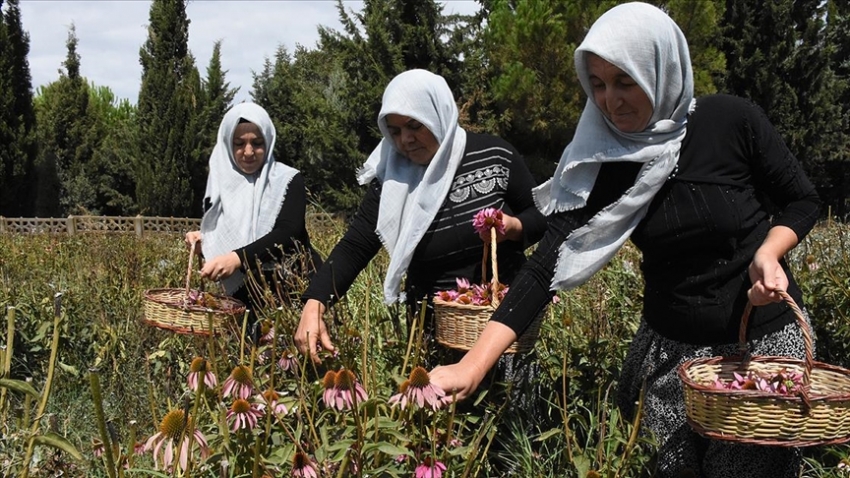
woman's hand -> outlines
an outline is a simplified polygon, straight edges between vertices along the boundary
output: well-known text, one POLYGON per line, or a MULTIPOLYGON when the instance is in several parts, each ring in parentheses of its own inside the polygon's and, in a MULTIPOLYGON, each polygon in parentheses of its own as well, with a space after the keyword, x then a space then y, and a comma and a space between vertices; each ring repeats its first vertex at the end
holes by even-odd
POLYGON ((445 366, 439 366, 430 372, 430 382, 434 385, 441 388, 448 395, 455 394, 455 400, 462 400, 468 397, 475 391, 490 369, 495 365, 501 355, 517 338, 516 333, 510 328, 502 323, 490 321, 485 327, 480 337, 466 355, 456 364, 445 366))
POLYGON ((468 366, 461 361, 455 364, 435 367, 429 374, 431 384, 441 389, 449 396, 454 395, 455 400, 460 401, 469 397, 476 390, 486 374, 486 372, 479 370, 474 366, 468 366))
MULTIPOLYGON (((506 240, 519 241, 523 241, 523 229, 522 222, 517 218, 504 213, 502 213, 502 221, 505 227, 505 233, 501 234, 496 230, 497 243, 506 240)), ((480 238, 486 243, 490 243, 490 230, 479 233, 480 238)))
POLYGON ((787 290, 789 282, 786 274, 779 261, 786 254, 798 243, 797 235, 790 228, 783 226, 774 226, 770 231, 764 242, 756 252, 750 265, 748 271, 752 286, 748 292, 748 297, 751 303, 755 306, 765 305, 771 302, 779 302, 783 300, 781 296, 775 292, 776 289, 787 290))
POLYGON ((217 281, 228 277, 241 267, 241 262, 236 252, 231 252, 216 257, 209 260, 202 267, 200 272, 202 277, 211 280, 217 281))
POLYGON ((757 252, 749 267, 749 274, 752 286, 748 293, 748 297, 754 306, 758 306, 765 305, 772 302, 778 302, 782 300, 781 296, 775 292, 776 289, 787 290, 788 284, 788 279, 778 260, 768 254, 760 254, 757 252))
POLYGON ((334 350, 326 325, 322 317, 325 311, 325 307, 320 301, 313 299, 309 299, 305 304, 303 308, 299 325, 295 333, 294 340, 296 347, 300 353, 305 355, 309 354, 314 363, 319 363, 321 360, 318 355, 318 344, 320 343, 323 348, 330 351, 334 350))
POLYGON ((202 255, 201 249, 201 245, 202 237, 200 231, 190 231, 185 234, 185 240, 186 246, 190 248, 194 245, 194 253, 197 255, 202 255))

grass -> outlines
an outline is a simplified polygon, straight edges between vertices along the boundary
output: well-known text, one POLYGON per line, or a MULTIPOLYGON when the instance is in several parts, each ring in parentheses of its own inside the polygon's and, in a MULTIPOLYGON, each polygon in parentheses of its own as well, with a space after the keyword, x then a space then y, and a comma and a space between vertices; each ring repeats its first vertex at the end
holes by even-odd
MULTIPOLYGON (((192 416, 176 422, 176 442, 195 428, 206 436, 211 454, 203 460, 197 447, 189 464, 191 476, 288 476, 294 463, 313 463, 321 476, 412 476, 419 465, 438 462, 446 466, 445 477, 502 476, 634 477, 650 475, 654 443, 621 418, 612 400, 618 372, 640 317, 642 283, 638 267, 640 256, 633 247, 626 247, 605 270, 549 308, 535 352, 534 377, 518 395, 536 394, 545 420, 537 428, 499 398, 507 392, 496 386, 461 407, 438 410, 402 409, 389 401, 417 365, 446 359, 415 339, 415 323, 401 308, 382 305, 381 286, 386 259, 382 253, 360 276, 329 322, 339 353, 317 367, 301 360, 294 369, 282 370, 274 364, 291 348, 289 342, 300 315, 299 310, 286 306, 268 308, 263 317, 279 332, 273 342, 252 348, 235 329, 212 340, 171 333, 142 324, 142 291, 153 287, 184 287, 187 253, 181 237, 172 235, 131 236, 91 234, 70 237, 57 235, 0 235, 0 298, 7 320, 13 312, 13 334, 2 334, 0 364, 9 363, 0 402, 0 471, 3 475, 64 476, 182 476, 156 469, 151 454, 133 455, 133 446, 159 431, 170 411, 192 416), (250 368, 255 391, 276 390, 287 414, 264 414, 251 430, 234 429, 227 413, 241 410, 232 396, 225 396, 222 384, 236 366, 250 368), (367 394, 350 409, 329 408, 323 399, 328 373, 339 377, 336 390, 362 385, 367 394), (206 359, 219 380, 216 387, 198 392, 189 390, 185 381, 194 357, 206 359), (50 373, 51 351, 56 350, 51 386, 42 415, 36 414, 50 373), (55 295, 61 292, 61 315, 55 315, 55 295), (104 441, 111 445, 103 455, 95 456, 104 441), (23 460, 32 438, 32 460, 23 460), (105 420, 99 428, 99 407, 105 420), (28 383, 34 394, 21 390, 28 383)), ((820 360, 846 367, 850 364, 850 278, 850 240, 847 226, 824 222, 790 256, 818 336, 820 360)), ((847 462, 848 452, 840 446, 806 449, 806 477, 843 476, 838 465, 847 462)), ((326 256, 345 229, 341 221, 310 224, 316 247, 326 256)))

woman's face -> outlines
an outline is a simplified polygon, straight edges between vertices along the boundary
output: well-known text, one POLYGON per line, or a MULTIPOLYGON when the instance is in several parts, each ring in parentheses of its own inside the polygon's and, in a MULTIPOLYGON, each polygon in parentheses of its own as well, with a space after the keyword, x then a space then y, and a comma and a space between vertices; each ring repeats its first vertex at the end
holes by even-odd
POLYGON ((587 68, 594 101, 603 113, 622 133, 636 133, 645 130, 648 125, 653 113, 653 106, 648 96, 636 82, 627 74, 617 67, 595 54, 587 54, 587 68))
POLYGON ((385 118, 388 130, 394 142, 396 149, 404 156, 414 163, 425 166, 429 164, 438 150, 440 145, 436 138, 426 127, 416 120, 409 117, 395 114, 388 114, 385 118))
POLYGON ((246 174, 253 174, 263 167, 265 160, 265 144, 264 139, 257 125, 249 122, 238 123, 233 136, 232 145, 235 162, 240 170, 246 174))

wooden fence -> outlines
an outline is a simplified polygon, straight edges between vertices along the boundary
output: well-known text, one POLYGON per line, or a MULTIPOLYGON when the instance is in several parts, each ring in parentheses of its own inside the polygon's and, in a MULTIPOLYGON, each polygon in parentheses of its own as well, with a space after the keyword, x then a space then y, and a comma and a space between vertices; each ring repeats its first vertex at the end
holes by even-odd
MULTIPOLYGON (((0 215, 0 234, 8 233, 27 234, 47 233, 75 235, 75 234, 96 232, 101 233, 106 232, 131 233, 140 236, 153 233, 183 233, 200 228, 200 218, 186 218, 164 217, 134 216, 136 217, 71 215, 66 218, 7 218, 0 215)), ((331 223, 334 219, 333 215, 321 212, 308 212, 308 220, 321 224, 331 223)))
POLYGON ((200 219, 194 218, 155 217, 140 216, 130 217, 108 216, 76 216, 72 215, 65 218, 8 218, 0 216, 0 233, 17 233, 21 234, 44 233, 67 234, 71 235, 94 232, 107 232, 130 233, 140 236, 151 233, 184 233, 188 231, 198 229, 200 225, 200 219))

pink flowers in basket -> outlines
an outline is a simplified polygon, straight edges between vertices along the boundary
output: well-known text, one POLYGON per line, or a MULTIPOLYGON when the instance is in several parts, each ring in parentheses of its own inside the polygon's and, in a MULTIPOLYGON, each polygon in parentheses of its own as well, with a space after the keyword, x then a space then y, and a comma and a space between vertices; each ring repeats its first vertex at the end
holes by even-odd
POLYGON ((711 384, 716 388, 720 389, 739 390, 751 390, 760 391, 784 395, 790 395, 799 392, 802 387, 802 381, 803 377, 801 373, 783 369, 774 374, 767 374, 750 371, 744 376, 736 372, 733 372, 734 380, 730 381, 724 381, 718 378, 711 384))
MULTIPOLYGON (((485 306, 498 305, 507 293, 508 287, 494 279, 493 283, 471 284, 467 278, 456 278, 457 289, 453 290, 439 291, 436 297, 445 302, 453 302, 461 304, 485 306)), ((506 231, 502 210, 492 208, 486 208, 477 212, 473 219, 473 227, 476 233, 483 235, 494 229, 500 234, 504 235, 506 231)), ((489 243, 485 242, 485 260, 489 243)))
MULTIPOLYGON (((470 285, 469 281, 463 278, 456 278, 457 289, 441 291, 437 292, 437 297, 444 302, 453 302, 470 305, 481 305, 486 306, 492 304, 492 292, 489 284, 477 285, 470 285)), ((509 287, 499 283, 498 296, 500 302, 506 295, 509 287)))
POLYGON ((218 308, 221 305, 217 299, 212 294, 202 291, 193 289, 188 291, 187 300, 188 304, 214 309, 218 308))

